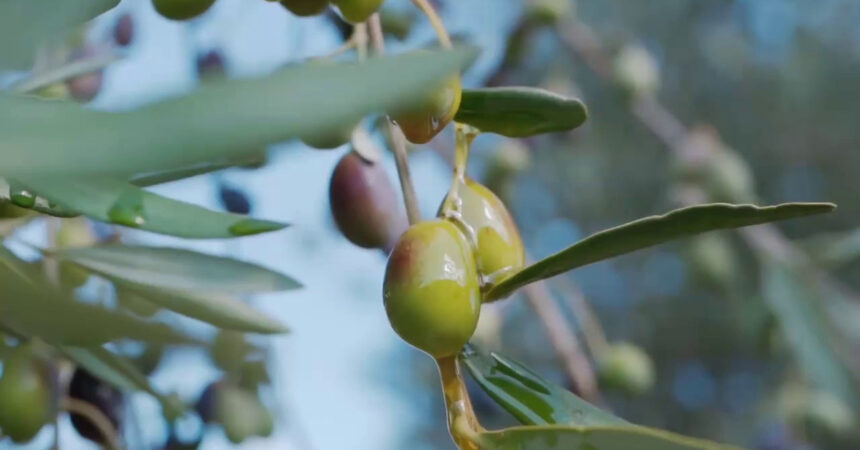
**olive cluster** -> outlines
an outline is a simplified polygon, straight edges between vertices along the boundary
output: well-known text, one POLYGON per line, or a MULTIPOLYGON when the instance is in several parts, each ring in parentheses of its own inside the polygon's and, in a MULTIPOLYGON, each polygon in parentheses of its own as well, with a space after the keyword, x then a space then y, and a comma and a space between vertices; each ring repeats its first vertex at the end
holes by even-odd
MULTIPOLYGON (((380 8, 385 0, 266 0, 270 1, 278 1, 285 8, 294 14, 303 17, 315 16, 324 13, 330 5, 336 6, 346 20, 352 23, 360 23, 365 21, 380 8)), ((203 14, 214 4, 216 0, 152 0, 153 8, 165 18, 178 21, 188 20, 203 14)))

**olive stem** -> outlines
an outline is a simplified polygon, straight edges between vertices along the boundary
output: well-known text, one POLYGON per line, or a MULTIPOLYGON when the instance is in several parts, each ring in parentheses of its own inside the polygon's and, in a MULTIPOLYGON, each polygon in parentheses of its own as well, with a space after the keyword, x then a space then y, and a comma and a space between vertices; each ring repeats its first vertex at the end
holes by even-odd
POLYGON ((108 449, 114 450, 118 450, 122 448, 119 441, 117 432, 108 418, 96 407, 86 402, 74 398, 66 397, 61 401, 61 409, 73 413, 79 414, 89 420, 99 431, 105 439, 105 444, 108 449))
POLYGON ((475 414, 465 385, 463 381, 458 358, 454 355, 436 359, 441 379, 448 420, 449 432, 452 438, 461 450, 478 450, 480 447, 478 443, 480 433, 484 431, 475 414))
POLYGON ((74 61, 50 71, 41 74, 37 74, 21 81, 13 86, 12 90, 19 93, 27 93, 35 91, 43 87, 56 83, 62 82, 66 80, 98 71, 121 59, 121 55, 115 52, 111 52, 88 58, 74 61))
POLYGON ((431 3, 427 0, 412 0, 413 2, 425 15, 434 29, 438 37, 439 42, 443 48, 449 49, 453 47, 451 39, 440 17, 431 3))
MULTIPOLYGON (((420 208, 409 168, 405 137, 399 127, 389 117, 388 122, 388 129, 394 145, 395 160, 401 188, 403 195, 408 220, 411 226, 421 221, 420 208)), ((369 20, 369 29, 371 40, 376 54, 381 55, 385 53, 384 38, 378 13, 374 13, 369 20)))

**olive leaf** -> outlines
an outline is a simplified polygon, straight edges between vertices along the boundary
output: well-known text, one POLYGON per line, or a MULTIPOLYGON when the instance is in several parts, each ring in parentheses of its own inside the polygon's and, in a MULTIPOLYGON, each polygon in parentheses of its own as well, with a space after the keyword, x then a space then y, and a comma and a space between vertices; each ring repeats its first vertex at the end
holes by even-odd
POLYGON ((29 68, 33 62, 39 46, 52 38, 57 38, 117 5, 120 0, 83 0, 67 1, 45 0, 1 0, 0 5, 0 70, 7 69, 21 70, 29 68))
POLYGON ((0 284, 3 288, 3 294, 0 298, 0 315, 6 324, 13 324, 16 332, 40 338, 50 343, 72 345, 96 345, 121 339, 128 339, 159 343, 191 343, 193 339, 163 324, 148 322, 98 306, 77 301, 66 293, 53 287, 39 266, 22 261, 4 247, 0 246, 0 284))
POLYGON ((481 388, 497 403, 510 413, 522 424, 531 425, 563 424, 578 426, 630 425, 626 421, 607 412, 591 404, 559 386, 547 382, 526 367, 495 352, 486 353, 473 344, 467 347, 460 355, 460 359, 481 388))
POLYGON ((214 172, 233 167, 242 167, 257 166, 264 163, 266 159, 266 152, 262 150, 257 153, 240 158, 227 159, 216 161, 209 161, 182 167, 172 169, 136 174, 129 179, 129 182, 137 186, 146 187, 180 180, 214 172))
POLYGON ((200 292, 184 290, 166 289, 160 289, 141 284, 120 281, 114 278, 109 278, 117 287, 132 292, 144 300, 177 313, 205 322, 222 329, 246 332, 271 334, 284 333, 288 331, 286 327, 277 320, 256 310, 241 300, 228 294, 213 292, 200 292))
POLYGON ((501 87, 463 90, 461 104, 455 117, 456 121, 474 126, 484 132, 490 132, 509 137, 527 137, 539 134, 574 130, 585 122, 588 115, 585 105, 578 99, 568 98, 542 89, 529 87, 501 87))
POLYGON ((226 257, 216 256, 178 248, 125 245, 100 245, 89 247, 76 247, 44 251, 48 255, 75 263, 96 273, 128 282, 162 289, 189 290, 204 292, 272 292, 301 288, 298 282, 287 276, 258 265, 226 257))
POLYGON ((491 288, 487 295, 487 300, 496 300, 507 296, 520 287, 592 263, 673 240, 713 230, 736 228, 824 213, 834 210, 836 206, 830 203, 789 203, 772 206, 738 205, 717 203, 693 206, 672 211, 663 215, 647 217, 594 234, 563 250, 523 269, 491 288))
POLYGON ((367 114, 402 107, 421 100, 451 74, 467 66, 477 54, 474 50, 467 48, 376 58, 360 64, 306 64, 282 70, 263 78, 213 81, 205 84, 189 95, 164 101, 127 112, 108 112, 91 110, 72 103, 49 101, 20 96, 0 95, 0 166, 6 175, 42 174, 66 175, 98 173, 127 176, 188 166, 203 162, 254 154, 266 145, 355 123, 367 114))
POLYGON ((822 313, 813 302, 822 296, 816 294, 809 285, 803 283, 796 272, 776 261, 766 261, 762 268, 762 288, 765 301, 779 322, 781 331, 794 352, 800 366, 816 387, 848 401, 857 400, 857 394, 851 379, 841 363, 832 342, 828 339, 834 337, 822 313))
POLYGON ((16 206, 28 209, 44 214, 56 217, 65 218, 75 217, 80 215, 79 213, 52 203, 43 197, 31 192, 13 180, 10 180, 0 177, 0 200, 15 204, 16 206))
POLYGON ((185 411, 185 406, 174 397, 163 394, 158 391, 151 385, 146 376, 142 373, 129 361, 125 358, 98 346, 86 347, 60 346, 58 350, 77 365, 85 369, 95 376, 121 390, 128 391, 143 391, 148 393, 158 400, 167 416, 179 417, 185 411))
POLYGON ((256 234, 285 228, 288 224, 250 218, 243 215, 210 210, 193 204, 167 198, 141 189, 125 181, 108 177, 63 177, 25 176, 18 179, 35 193, 67 209, 77 211, 91 218, 102 221, 185 238, 226 238, 256 234))
POLYGON ((634 449, 651 450, 682 449, 689 450, 728 449, 732 447, 632 424, 591 404, 560 387, 546 381, 524 366, 497 353, 486 353, 471 345, 459 355, 467 369, 485 392, 526 426, 481 433, 477 438, 482 448, 493 449, 565 450, 570 449, 634 449))

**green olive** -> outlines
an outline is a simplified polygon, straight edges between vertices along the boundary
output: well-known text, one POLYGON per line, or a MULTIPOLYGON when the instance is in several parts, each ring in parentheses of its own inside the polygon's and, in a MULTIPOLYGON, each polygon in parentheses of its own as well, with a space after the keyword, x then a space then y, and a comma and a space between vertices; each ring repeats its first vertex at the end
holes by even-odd
POLYGON ((355 152, 349 152, 340 160, 333 173, 330 184, 329 196, 331 209, 335 222, 342 233, 350 242, 361 247, 389 249, 407 227, 405 216, 397 206, 397 195, 389 177, 379 164, 367 162, 355 152))
POLYGON ((36 361, 32 359, 29 347, 19 347, 12 355, 4 361, 2 378, 0 376, 0 427, 2 434, 7 436, 17 443, 23 443, 29 441, 51 420, 53 413, 51 394, 48 380, 44 372, 38 366, 36 361))
POLYGON ((440 88, 429 94, 418 106, 394 115, 393 119, 398 124, 409 141, 416 144, 423 144, 428 142, 450 123, 460 106, 462 91, 459 75, 451 78, 440 88))
POLYGON ((333 4, 337 5, 345 19, 353 24, 362 23, 369 19, 371 15, 378 11, 385 0, 332 0, 333 4))
POLYGON ((462 232, 451 222, 435 220, 412 225, 400 238, 390 255, 386 270, 383 289, 385 309, 391 325, 400 337, 410 344, 436 357, 448 356, 456 353, 465 345, 474 332, 478 321, 481 306, 480 285, 471 247, 462 232))
POLYGON ((297 16, 305 17, 310 16, 315 16, 323 13, 327 8, 329 4, 329 0, 280 0, 281 5, 297 16))
POLYGON ((151 0, 156 11, 165 18, 173 20, 187 20, 197 16, 205 12, 214 4, 215 0, 151 0))
POLYGON ((301 138, 302 142, 311 147, 317 149, 325 150, 334 149, 344 145, 350 141, 352 132, 354 125, 328 130, 322 133, 311 135, 302 136, 301 138))
POLYGON ((494 193, 480 183, 467 179, 465 183, 461 182, 456 192, 457 200, 446 198, 441 209, 446 209, 446 203, 454 209, 452 218, 460 222, 471 236, 475 245, 478 271, 485 280, 491 283, 496 283, 521 269, 525 263, 525 250, 517 227, 512 217, 503 203, 494 193))
POLYGON ((608 388, 616 389, 631 395, 641 395, 651 389, 655 381, 655 376, 653 364, 649 356, 640 348, 630 343, 621 342, 612 344, 605 353, 598 358, 599 372, 599 377, 601 384, 608 388))

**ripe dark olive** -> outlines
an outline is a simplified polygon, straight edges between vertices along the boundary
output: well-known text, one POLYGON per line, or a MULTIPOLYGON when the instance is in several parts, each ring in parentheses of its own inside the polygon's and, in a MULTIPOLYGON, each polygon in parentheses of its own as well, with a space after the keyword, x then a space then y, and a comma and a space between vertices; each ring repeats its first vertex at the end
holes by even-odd
POLYGON ((196 68, 199 80, 213 77, 219 77, 225 75, 225 64, 224 59, 220 52, 216 50, 211 50, 202 54, 198 55, 196 62, 196 68))
POLYGON ((480 183, 467 179, 465 183, 461 182, 457 191, 458 199, 454 200, 448 198, 443 202, 443 206, 447 203, 456 205, 453 219, 462 223, 474 242, 475 246, 478 271, 487 282, 496 283, 521 269, 525 263, 525 250, 517 226, 504 204, 495 194, 480 183))
MULTIPOLYGON (((123 409, 123 396, 120 391, 95 377, 86 370, 78 368, 74 373, 68 388, 69 397, 88 403, 96 407, 111 423, 114 429, 119 429, 122 423, 123 409)), ((107 439, 93 423, 84 416, 76 413, 70 413, 71 424, 81 436, 94 442, 103 444, 107 443, 107 439)))
POLYGON ((416 144, 423 144, 430 141, 434 137, 453 119, 459 107, 461 99, 461 84, 459 75, 451 78, 440 88, 431 93, 417 106, 402 113, 397 113, 393 117, 409 141, 416 144))
POLYGON ((354 24, 361 23, 367 21, 371 15, 378 11, 385 0, 331 0, 336 5, 337 5, 345 19, 354 24))
POLYGON ((478 320, 481 306, 480 285, 472 249, 463 233, 452 223, 440 219, 412 225, 400 238, 390 256, 386 269, 383 290, 385 308, 391 326, 405 341, 435 357, 449 356, 459 351, 474 333, 478 320))
POLYGON ((279 3, 295 15, 304 17, 311 16, 315 16, 325 12, 329 4, 329 0, 281 0, 279 3))
POLYGON ((113 37, 116 44, 122 47, 126 47, 132 42, 134 34, 134 21, 131 15, 127 13, 120 16, 115 25, 113 32, 113 37))
POLYGON ((641 348, 631 344, 622 342, 612 344, 606 352, 598 358, 599 374, 600 383, 606 387, 616 389, 631 395, 640 395, 650 390, 656 380, 652 360, 641 348))
MULTIPOLYGON (((66 81, 67 91, 72 98, 80 102, 88 102, 94 99, 100 93, 103 83, 103 71, 100 70, 72 78, 66 81)), ((95 52, 91 47, 85 47, 73 53, 70 59, 71 61, 85 59, 92 56, 95 52)))
POLYGON ((214 4, 215 0, 151 0, 156 11, 165 18, 173 20, 187 20, 197 16, 205 12, 214 4))
POLYGON ((195 410, 204 423, 212 423, 217 420, 216 409, 216 404, 218 393, 223 382, 213 382, 204 389, 195 404, 195 410))
POLYGON ((405 216, 397 206, 397 197, 393 186, 388 176, 379 164, 369 163, 354 152, 349 152, 340 161, 335 169, 330 182, 329 196, 331 209, 336 224, 345 237, 356 245, 366 248, 389 248, 407 227, 405 216))
POLYGON ((219 184, 219 200, 226 210, 232 213, 246 215, 251 213, 251 202, 245 193, 241 190, 235 187, 225 184, 219 184))
POLYGON ((47 375, 32 358, 30 347, 19 347, 12 355, 4 360, 2 377, 0 377, 0 429, 3 435, 9 437, 13 442, 20 443, 28 442, 52 419, 53 413, 50 384, 47 375))

